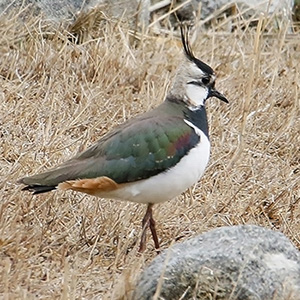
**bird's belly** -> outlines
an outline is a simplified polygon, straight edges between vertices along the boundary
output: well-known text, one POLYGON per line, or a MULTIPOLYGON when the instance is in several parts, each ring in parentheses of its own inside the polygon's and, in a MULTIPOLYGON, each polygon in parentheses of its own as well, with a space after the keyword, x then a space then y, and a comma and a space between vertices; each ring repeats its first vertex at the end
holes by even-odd
POLYGON ((120 189, 105 193, 100 193, 96 196, 124 200, 141 203, 159 203, 173 198, 177 196, 194 184, 200 179, 203 174, 208 163, 210 152, 210 144, 208 138, 201 132, 200 142, 197 146, 190 150, 188 154, 181 159, 175 166, 164 172, 147 179, 121 185, 120 189))

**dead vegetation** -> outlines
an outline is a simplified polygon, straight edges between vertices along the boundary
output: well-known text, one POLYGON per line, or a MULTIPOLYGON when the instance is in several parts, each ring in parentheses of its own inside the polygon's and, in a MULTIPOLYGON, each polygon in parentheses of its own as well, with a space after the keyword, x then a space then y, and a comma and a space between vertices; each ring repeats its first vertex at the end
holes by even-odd
MULTIPOLYGON (((134 37, 123 23, 110 21, 102 24, 100 38, 91 37, 79 45, 70 42, 64 28, 56 30, 37 17, 31 17, 21 23, 12 16, 0 18, 0 83, 0 136, 0 180, 0 298, 8 299, 126 299, 132 289, 136 277, 155 255, 151 239, 144 254, 137 255, 138 243, 141 232, 140 223, 146 207, 138 204, 104 200, 81 194, 58 192, 35 196, 22 192, 16 182, 18 178, 57 165, 94 142, 108 130, 137 114, 150 109, 162 101, 181 58, 182 52, 179 40, 174 33, 159 35, 150 32, 134 37)), ((199 29, 193 47, 196 55, 213 66, 218 75, 217 86, 230 101, 229 106, 212 99, 207 102, 212 146, 212 153, 209 167, 204 177, 195 187, 178 198, 155 207, 154 212, 162 248, 166 249, 176 241, 181 241, 216 227, 239 224, 256 224, 283 232, 300 249, 299 152, 300 139, 299 100, 299 35, 288 34, 288 25, 283 21, 277 29, 263 17, 254 29, 236 17, 236 29, 232 32, 224 31, 224 22, 209 29, 199 29)))

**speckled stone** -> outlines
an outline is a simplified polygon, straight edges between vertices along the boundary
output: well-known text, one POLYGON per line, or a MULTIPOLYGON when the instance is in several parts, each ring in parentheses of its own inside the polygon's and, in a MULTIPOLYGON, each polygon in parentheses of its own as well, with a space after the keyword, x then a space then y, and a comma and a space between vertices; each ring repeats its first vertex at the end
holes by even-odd
POLYGON ((151 300, 158 287, 158 281, 163 281, 157 299, 173 300, 178 299, 204 299, 275 300, 300 299, 300 253, 283 234, 269 229, 252 225, 241 225, 243 226, 222 227, 203 234, 179 244, 173 246, 154 259, 141 275, 136 287, 133 298, 135 300, 151 300))
POLYGON ((80 12, 87 12, 92 9, 99 6, 104 12, 113 17, 137 21, 145 26, 148 25, 150 14, 149 10, 150 0, 13 0, 0 0, 0 13, 8 12, 13 9, 16 11, 21 10, 28 6, 27 12, 25 9, 25 14, 41 15, 45 18, 56 22, 60 22, 74 20, 75 16, 80 12))

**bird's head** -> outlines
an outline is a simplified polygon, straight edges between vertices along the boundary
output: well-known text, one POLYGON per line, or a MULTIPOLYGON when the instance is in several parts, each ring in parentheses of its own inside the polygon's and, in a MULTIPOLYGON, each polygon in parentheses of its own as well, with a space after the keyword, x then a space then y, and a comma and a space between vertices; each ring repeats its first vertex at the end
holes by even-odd
POLYGON ((173 97, 178 96, 188 105, 190 109, 197 109, 204 105, 206 100, 211 97, 216 97, 222 101, 229 103, 225 96, 216 90, 215 85, 215 81, 216 77, 214 72, 212 68, 194 56, 189 44, 188 35, 188 31, 181 26, 181 37, 185 55, 185 60, 179 68, 172 87, 170 92, 173 97))

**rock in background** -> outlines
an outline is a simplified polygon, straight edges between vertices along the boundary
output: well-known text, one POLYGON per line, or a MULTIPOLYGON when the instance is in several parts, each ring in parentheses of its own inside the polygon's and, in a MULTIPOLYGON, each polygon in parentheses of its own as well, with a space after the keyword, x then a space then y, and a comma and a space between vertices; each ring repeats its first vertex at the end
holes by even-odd
POLYGON ((182 243, 173 246, 154 259, 150 265, 143 272, 137 284, 133 300, 150 300, 155 295, 160 299, 168 300, 181 299, 206 299, 277 300, 300 300, 300 253, 283 234, 265 228, 252 225, 241 225, 243 226, 222 227, 203 234, 182 243))
POLYGON ((200 17, 204 19, 213 14, 221 8, 225 6, 229 8, 236 5, 239 11, 247 10, 250 15, 257 14, 262 12, 270 14, 279 14, 291 19, 292 11, 294 4, 294 0, 273 0, 269 1, 261 0, 240 0, 234 2, 230 0, 192 0, 184 5, 186 0, 122 0, 13 0, 0 0, 0 13, 4 13, 14 8, 19 9, 29 7, 31 13, 38 14, 43 14, 45 18, 59 22, 75 19, 79 12, 87 12, 92 9, 99 6, 104 12, 113 17, 127 19, 138 24, 139 28, 148 26, 150 20, 151 14, 164 14, 175 8, 177 16, 171 15, 170 22, 174 25, 177 21, 177 17, 180 21, 189 20, 193 20, 201 7, 201 13, 200 17), (178 11, 175 7, 181 7, 178 11))
POLYGON ((156 13, 161 15, 166 14, 172 9, 176 9, 176 16, 173 14, 166 20, 164 26, 168 22, 174 26, 180 21, 193 21, 196 17, 199 19, 216 18, 225 13, 228 16, 234 14, 241 13, 244 18, 258 18, 260 13, 264 13, 266 15, 275 15, 292 20, 292 16, 294 3, 294 0, 273 0, 269 1, 261 0, 240 0, 236 1, 228 0, 220 0, 216 1, 212 0, 192 0, 183 6, 182 6, 187 0, 175 0, 171 1, 163 0, 152 0, 152 5, 149 10, 153 12, 157 6, 156 13), (200 15, 196 15, 200 13, 200 15))
POLYGON ((21 10, 28 7, 30 12, 36 15, 41 14, 47 19, 59 22, 63 22, 69 20, 75 20, 78 14, 84 12, 86 13, 95 8, 98 7, 110 16, 117 18, 129 19, 133 21, 138 22, 140 26, 147 26, 149 21, 149 12, 150 0, 13 0, 15 1, 7 0, 0 0, 0 13, 10 12, 12 9, 21 10))
MULTIPOLYGON (((269 1, 259 0, 239 0, 235 2, 236 6, 242 10, 247 9, 258 14, 261 13, 266 13, 270 15, 273 14, 282 14, 290 17, 291 15, 294 3, 294 0, 273 0, 269 1)), ((223 6, 228 5, 235 1, 225 0, 220 0, 216 1, 210 0, 199 0, 196 2, 201 2, 202 7, 201 14, 201 18, 205 18, 209 16, 214 13, 217 9, 219 9, 223 6)))

